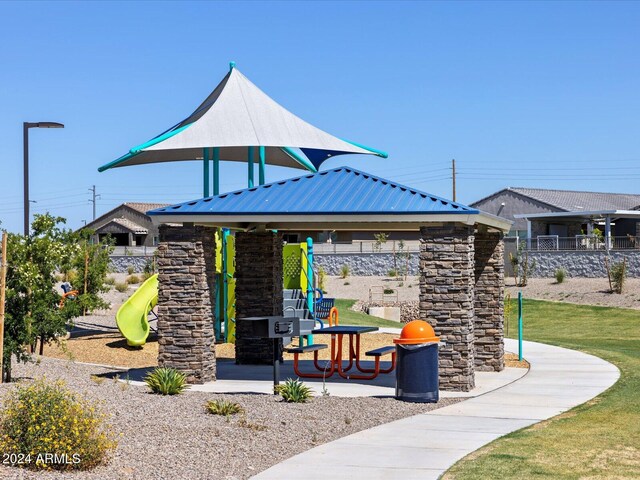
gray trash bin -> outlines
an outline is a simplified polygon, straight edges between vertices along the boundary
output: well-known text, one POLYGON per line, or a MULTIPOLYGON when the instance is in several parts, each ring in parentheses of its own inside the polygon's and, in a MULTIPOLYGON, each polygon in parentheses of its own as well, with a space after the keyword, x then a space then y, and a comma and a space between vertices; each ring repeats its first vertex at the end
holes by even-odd
POLYGON ((400 338, 395 339, 397 356, 396 362, 396 399, 409 402, 424 403, 436 403, 439 399, 438 362, 438 354, 439 338, 435 334, 431 326, 426 322, 419 320, 415 320, 406 324, 402 331, 400 338))

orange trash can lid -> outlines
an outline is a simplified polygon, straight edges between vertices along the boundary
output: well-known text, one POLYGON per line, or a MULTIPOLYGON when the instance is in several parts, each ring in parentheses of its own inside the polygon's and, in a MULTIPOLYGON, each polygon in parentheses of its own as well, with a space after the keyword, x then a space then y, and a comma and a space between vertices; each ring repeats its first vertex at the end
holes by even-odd
POLYGON ((399 338, 392 340, 396 344, 417 344, 433 342, 439 342, 439 337, 436 337, 433 328, 426 321, 420 320, 413 320, 405 325, 402 330, 399 338))

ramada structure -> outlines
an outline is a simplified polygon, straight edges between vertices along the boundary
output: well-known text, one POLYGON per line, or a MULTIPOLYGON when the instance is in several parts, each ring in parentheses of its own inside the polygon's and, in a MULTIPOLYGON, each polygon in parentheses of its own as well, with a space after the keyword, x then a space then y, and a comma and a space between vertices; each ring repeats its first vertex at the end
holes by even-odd
MULTIPOLYGON (((467 391, 474 388, 474 371, 501 371, 504 367, 503 326, 504 271, 503 234, 510 229, 510 221, 347 167, 343 167, 154 210, 147 213, 160 226, 158 323, 159 365, 175 368, 187 374, 189 381, 199 383, 215 380, 216 375, 212 307, 215 303, 215 230, 220 227, 233 229, 236 239, 236 318, 283 314, 283 231, 341 230, 377 232, 414 229, 420 232, 420 318, 430 322, 445 345, 440 350, 440 380, 442 389, 467 391)), ((267 364, 273 357, 271 342, 246 338, 239 324, 236 333, 236 358, 241 361, 246 356, 267 364)))

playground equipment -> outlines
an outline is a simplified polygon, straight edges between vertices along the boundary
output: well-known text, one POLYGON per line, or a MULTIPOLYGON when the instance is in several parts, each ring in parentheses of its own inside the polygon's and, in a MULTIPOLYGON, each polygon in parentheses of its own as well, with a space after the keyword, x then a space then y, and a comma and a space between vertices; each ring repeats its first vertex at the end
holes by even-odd
POLYGON ((235 285, 236 281, 234 277, 235 273, 235 238, 228 229, 218 229, 216 232, 216 303, 214 315, 215 319, 214 327, 216 340, 228 343, 235 343, 235 334, 236 330, 235 321, 235 285))
POLYGON ((72 290, 71 286, 67 281, 61 285, 61 289, 63 290, 63 294, 59 303, 58 308, 62 309, 67 299, 74 300, 79 294, 79 290, 72 290))
POLYGON ((156 274, 146 280, 129 298, 119 309, 116 316, 116 321, 119 331, 126 338, 128 346, 140 346, 144 345, 149 334, 150 327, 147 318, 149 314, 156 305, 158 300, 158 275, 156 274))

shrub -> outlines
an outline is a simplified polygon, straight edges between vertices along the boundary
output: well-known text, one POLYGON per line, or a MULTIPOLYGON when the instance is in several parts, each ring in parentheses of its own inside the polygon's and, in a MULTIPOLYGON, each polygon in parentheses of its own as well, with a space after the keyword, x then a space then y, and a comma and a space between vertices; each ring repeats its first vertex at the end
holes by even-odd
POLYGON ((126 282, 128 284, 137 284, 141 282, 140 278, 136 275, 131 275, 127 277, 126 282))
POLYGON ((340 273, 340 277, 343 279, 347 278, 350 272, 350 269, 349 265, 345 264, 344 263, 341 267, 340 273))
POLYGON ((325 270, 321 265, 318 270, 318 288, 323 292, 325 292, 326 288, 326 272, 325 270))
POLYGON ((612 290, 616 293, 622 294, 623 290, 626 279, 627 273, 626 258, 621 262, 612 263, 610 269, 610 273, 612 286, 612 290))
POLYGON ((0 451, 10 459, 14 458, 25 460, 18 465, 33 469, 84 470, 92 468, 105 462, 116 446, 111 427, 105 423, 105 415, 97 411, 94 405, 85 399, 80 399, 61 382, 48 383, 43 380, 38 380, 28 385, 19 385, 9 393, 4 402, 4 408, 0 414, 0 451), (51 454, 57 454, 52 459, 51 454))
POLYGON ((228 416, 233 415, 240 413, 244 413, 244 409, 237 403, 222 399, 208 401, 205 405, 207 412, 216 415, 228 416))
POLYGON ((559 283, 559 284, 564 282, 566 276, 566 272, 563 268, 559 268, 555 270, 555 278, 557 283, 559 283))
POLYGON ((288 378, 283 385, 278 385, 277 392, 286 402, 293 403, 306 403, 312 396, 311 389, 298 379, 294 379, 288 378))
POLYGON ((114 284, 115 286, 116 281, 114 277, 106 277, 104 281, 105 284, 113 286, 114 284))
POLYGON ((117 291, 123 293, 127 291, 128 289, 128 285, 129 284, 125 283, 116 282, 114 286, 117 291))
POLYGON ((388 276, 391 277, 396 277, 398 275, 398 271, 395 269, 390 269, 388 272, 388 276))
POLYGON ((146 376, 144 380, 153 393, 165 395, 173 395, 182 393, 187 387, 185 375, 172 368, 160 367, 155 369, 146 376))
POLYGON ((390 295, 394 293, 395 292, 394 290, 389 288, 385 288, 383 292, 386 295, 390 295))
POLYGON ((127 271, 128 275, 133 275, 135 273, 135 269, 134 266, 130 265, 127 267, 127 271))

